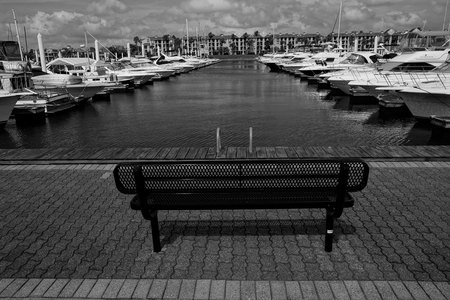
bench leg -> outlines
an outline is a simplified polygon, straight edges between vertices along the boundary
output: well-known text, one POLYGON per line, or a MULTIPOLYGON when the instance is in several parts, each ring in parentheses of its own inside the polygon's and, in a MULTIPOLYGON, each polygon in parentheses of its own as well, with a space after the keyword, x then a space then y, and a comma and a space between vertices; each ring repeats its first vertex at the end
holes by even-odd
POLYGON ((333 232, 334 217, 333 210, 331 209, 327 209, 326 216, 326 226, 325 245, 325 251, 327 252, 332 252, 333 232))
POLYGON ((154 252, 159 252, 161 251, 160 236, 158 223, 157 210, 151 210, 150 213, 150 219, 152 231, 152 236, 154 252))

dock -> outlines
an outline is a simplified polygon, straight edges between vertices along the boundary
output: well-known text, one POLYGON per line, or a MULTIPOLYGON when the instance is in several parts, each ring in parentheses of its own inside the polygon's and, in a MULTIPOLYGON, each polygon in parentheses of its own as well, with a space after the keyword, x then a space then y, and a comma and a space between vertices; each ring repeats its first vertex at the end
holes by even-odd
POLYGON ((270 147, 254 147, 251 153, 247 147, 223 147, 218 151, 213 147, 179 147, 157 148, 62 148, 48 149, 44 148, 34 149, 0 149, 0 164, 43 163, 95 163, 104 164, 124 161, 167 160, 173 160, 190 159, 194 160, 211 159, 242 159, 299 158, 339 158, 358 157, 370 161, 450 161, 450 146, 443 146, 357 146, 353 147, 345 146, 338 146, 284 147, 280 146, 270 147))
POLYGON ((164 148, 114 148, 0 149, 0 299, 294 299, 450 299, 450 212, 448 204, 450 197, 450 146, 360 146, 356 147, 254 147, 251 153, 247 147, 199 148, 182 147, 164 148), (324 211, 320 210, 277 209, 273 210, 177 211, 160 211, 160 225, 163 248, 159 253, 153 253, 150 226, 139 213, 129 208, 131 196, 120 194, 115 187, 112 171, 118 161, 129 161, 190 159, 194 160, 213 159, 320 158, 326 157, 363 157, 370 166, 369 183, 362 192, 354 193, 355 207, 346 209, 336 225, 333 251, 328 253, 323 250, 324 211))

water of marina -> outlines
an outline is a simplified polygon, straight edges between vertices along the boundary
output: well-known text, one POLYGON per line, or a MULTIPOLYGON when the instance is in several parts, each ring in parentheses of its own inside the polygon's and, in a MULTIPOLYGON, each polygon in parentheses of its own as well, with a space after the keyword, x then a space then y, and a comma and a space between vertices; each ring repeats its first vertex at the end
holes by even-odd
POLYGON ((222 146, 247 146, 249 126, 253 128, 253 146, 320 146, 389 145, 422 145, 430 143, 431 130, 415 124, 414 118, 379 119, 378 105, 352 105, 348 97, 333 98, 327 96, 328 90, 318 90, 317 86, 283 73, 269 73, 264 65, 253 61, 225 61, 218 64, 146 86, 131 93, 113 94, 110 101, 90 102, 78 109, 48 118, 44 124, 20 125, 10 120, 4 129, 0 131, 0 148, 108 147, 215 147, 216 128, 220 126, 222 146))

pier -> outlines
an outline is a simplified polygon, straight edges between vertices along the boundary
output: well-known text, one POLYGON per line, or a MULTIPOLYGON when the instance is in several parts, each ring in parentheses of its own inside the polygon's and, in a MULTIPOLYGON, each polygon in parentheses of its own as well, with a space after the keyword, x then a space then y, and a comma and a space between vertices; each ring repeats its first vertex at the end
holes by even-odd
POLYGON ((334 158, 359 157, 369 161, 450 161, 450 146, 361 146, 351 147, 341 146, 325 147, 321 146, 301 147, 252 147, 253 151, 246 147, 223 146, 219 151, 214 147, 199 147, 143 148, 74 148, 36 149, 0 149, 0 164, 42 163, 54 164, 63 163, 98 163, 102 164, 115 163, 122 161, 136 161, 164 159, 168 160, 185 159, 219 159, 223 158, 252 159, 279 158, 334 158))
POLYGON ((0 223, 0 298, 83 298, 223 299, 448 299, 450 295, 448 255, 450 251, 448 200, 450 196, 450 146, 308 147, 254 147, 252 152, 246 147, 225 147, 217 152, 215 148, 116 148, 4 149, 0 150, 1 197, 0 223), (163 248, 160 253, 153 253, 149 224, 142 219, 141 214, 128 208, 131 198, 116 191, 112 173, 115 163, 122 161, 237 158, 242 159, 287 158, 315 158, 320 157, 363 157, 371 167, 367 189, 354 194, 356 207, 346 210, 336 225, 336 237, 339 241, 332 253, 323 252, 323 223, 321 211, 288 209, 244 211, 183 211, 161 212, 160 219, 163 248))

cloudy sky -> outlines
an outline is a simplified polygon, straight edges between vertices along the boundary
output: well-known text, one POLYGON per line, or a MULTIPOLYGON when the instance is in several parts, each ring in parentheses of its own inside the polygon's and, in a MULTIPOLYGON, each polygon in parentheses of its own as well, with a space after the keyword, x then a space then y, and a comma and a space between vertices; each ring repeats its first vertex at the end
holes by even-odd
MULTIPOLYGON (((37 48, 36 34, 40 32, 43 36, 45 47, 62 47, 68 45, 76 47, 84 43, 84 32, 88 31, 104 45, 120 44, 124 45, 128 42, 132 42, 134 36, 143 37, 161 35, 167 33, 182 36, 186 31, 185 22, 189 20, 190 34, 195 34, 197 27, 200 34, 215 33, 252 33, 257 30, 262 33, 270 33, 273 26, 276 32, 284 33, 319 32, 325 35, 332 31, 339 9, 340 0, 0 0, 0 25, 1 39, 7 39, 10 26, 15 37, 15 31, 11 9, 15 10, 21 34, 26 27, 29 48, 37 48)), ((407 30, 419 25, 431 30, 442 30, 447 0, 347 0, 343 2, 342 31, 362 30, 367 31, 383 30, 390 27, 399 30, 407 30)), ((450 21, 450 16, 447 16, 447 25, 450 21)))

